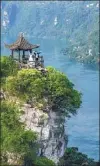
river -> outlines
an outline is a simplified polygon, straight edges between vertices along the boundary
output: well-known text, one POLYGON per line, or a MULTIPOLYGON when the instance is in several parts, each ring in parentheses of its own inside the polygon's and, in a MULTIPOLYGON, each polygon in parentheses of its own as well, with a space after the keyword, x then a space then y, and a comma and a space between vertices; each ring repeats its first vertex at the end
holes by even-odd
MULTIPOLYGON (((74 84, 76 89, 82 92, 82 103, 81 107, 78 111, 77 115, 76 116, 72 116, 69 120, 67 119, 65 124, 66 128, 66 132, 69 136, 69 140, 68 145, 70 148, 71 146, 78 147, 80 152, 82 152, 93 158, 96 160, 100 159, 99 158, 99 73, 98 71, 93 69, 86 65, 81 64, 78 62, 71 61, 68 57, 68 55, 64 55, 61 50, 65 48, 67 43, 66 40, 40 39, 29 38, 30 41, 35 44, 40 44, 40 46, 39 50, 43 52, 40 54, 44 56, 45 64, 45 66, 52 66, 65 73, 68 77, 74 84)), ((10 52, 2 47, 2 55, 8 55, 10 52)), ((5 39, 5 42, 11 42, 11 39, 10 41, 5 39)))

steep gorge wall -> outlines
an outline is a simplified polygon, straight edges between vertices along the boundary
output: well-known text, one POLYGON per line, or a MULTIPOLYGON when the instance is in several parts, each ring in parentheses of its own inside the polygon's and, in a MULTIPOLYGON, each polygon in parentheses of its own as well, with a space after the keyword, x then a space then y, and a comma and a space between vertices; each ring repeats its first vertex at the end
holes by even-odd
POLYGON ((30 129, 37 132, 38 134, 38 140, 40 145, 39 154, 40 155, 46 156, 48 158, 52 160, 56 163, 57 163, 60 157, 63 156, 64 152, 67 142, 67 136, 65 135, 64 126, 64 117, 60 116, 55 112, 54 112, 51 110, 48 111, 48 113, 45 113, 41 110, 39 110, 35 108, 31 108, 30 105, 26 104, 22 107, 22 109, 24 112, 24 113, 21 117, 21 121, 25 122, 26 126, 26 129, 30 129))

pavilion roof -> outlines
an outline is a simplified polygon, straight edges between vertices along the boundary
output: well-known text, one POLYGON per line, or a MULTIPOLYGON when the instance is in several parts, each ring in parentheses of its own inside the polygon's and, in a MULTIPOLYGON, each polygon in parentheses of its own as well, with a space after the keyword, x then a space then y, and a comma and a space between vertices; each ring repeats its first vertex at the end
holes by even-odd
POLYGON ((31 44, 26 40, 22 34, 21 34, 15 42, 11 44, 5 44, 5 47, 10 49, 13 50, 19 50, 17 49, 22 50, 29 50, 34 49, 39 47, 39 45, 35 45, 31 44))

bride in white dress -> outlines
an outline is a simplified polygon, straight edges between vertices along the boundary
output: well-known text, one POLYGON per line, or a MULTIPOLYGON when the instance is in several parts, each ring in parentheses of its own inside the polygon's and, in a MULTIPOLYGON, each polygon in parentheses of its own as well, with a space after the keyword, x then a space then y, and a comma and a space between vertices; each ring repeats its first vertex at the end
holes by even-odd
POLYGON ((34 66, 34 60, 32 55, 29 51, 29 61, 28 59, 29 63, 29 66, 32 67, 34 66))

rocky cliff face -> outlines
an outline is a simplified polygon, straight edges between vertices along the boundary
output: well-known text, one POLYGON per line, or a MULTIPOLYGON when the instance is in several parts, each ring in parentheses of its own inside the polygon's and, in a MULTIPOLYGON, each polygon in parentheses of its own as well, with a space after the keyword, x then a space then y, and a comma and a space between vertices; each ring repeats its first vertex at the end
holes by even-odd
POLYGON ((30 129, 37 132, 38 134, 38 140, 40 145, 39 154, 39 155, 43 156, 42 155, 47 157, 52 160, 56 163, 57 163, 59 159, 64 153, 64 152, 66 145, 67 141, 66 138, 67 138, 65 134, 64 127, 64 117, 60 116, 56 113, 51 110, 48 111, 48 113, 45 113, 41 110, 39 110, 35 108, 31 108, 30 105, 24 105, 22 109, 24 112, 24 113, 21 117, 21 121, 25 122, 26 126, 26 129, 30 129))

